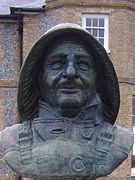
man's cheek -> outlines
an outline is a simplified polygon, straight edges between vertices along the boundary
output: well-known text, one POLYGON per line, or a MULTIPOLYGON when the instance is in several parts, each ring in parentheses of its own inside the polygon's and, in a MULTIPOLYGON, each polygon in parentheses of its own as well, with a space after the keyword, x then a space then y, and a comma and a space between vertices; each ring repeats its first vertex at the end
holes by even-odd
POLYGON ((83 74, 83 72, 80 76, 80 78, 85 89, 85 86, 88 88, 91 84, 93 80, 92 79, 91 74, 87 73, 88 74, 83 74))
POLYGON ((47 84, 47 85, 49 88, 50 89, 55 89, 57 85, 58 81, 58 78, 56 76, 52 75, 53 76, 50 75, 45 78, 47 79, 43 81, 47 84))
POLYGON ((84 80, 85 82, 88 86, 95 85, 96 81, 96 74, 94 73, 90 73, 86 76, 85 76, 84 80))

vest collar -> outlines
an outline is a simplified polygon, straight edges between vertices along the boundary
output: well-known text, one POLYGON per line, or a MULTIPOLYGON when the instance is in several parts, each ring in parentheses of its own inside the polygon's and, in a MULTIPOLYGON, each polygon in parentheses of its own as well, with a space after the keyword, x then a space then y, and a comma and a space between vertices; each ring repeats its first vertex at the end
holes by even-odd
POLYGON ((39 118, 37 118, 33 121, 39 121, 39 119, 46 122, 48 120, 52 120, 53 122, 58 119, 63 119, 67 121, 71 121, 75 123, 79 123, 79 124, 87 121, 91 122, 91 124, 95 125, 99 124, 102 120, 102 104, 99 96, 97 93, 93 99, 90 104, 85 107, 84 108, 76 117, 72 118, 62 117, 54 108, 50 106, 46 103, 42 101, 39 101, 39 118))

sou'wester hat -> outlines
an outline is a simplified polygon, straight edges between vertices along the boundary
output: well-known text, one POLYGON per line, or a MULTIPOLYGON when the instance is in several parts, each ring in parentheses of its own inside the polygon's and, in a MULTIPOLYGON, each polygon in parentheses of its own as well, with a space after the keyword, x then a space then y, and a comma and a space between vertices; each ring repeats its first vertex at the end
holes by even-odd
POLYGON ((37 81, 37 75, 40 70, 38 68, 40 61, 41 63, 42 56, 45 52, 49 43, 54 39, 64 34, 73 34, 77 35, 86 41, 89 46, 91 50, 95 55, 94 59, 96 59, 98 65, 101 69, 101 73, 99 75, 98 81, 99 86, 97 90, 103 104, 103 112, 104 120, 114 124, 118 113, 120 101, 119 88, 117 77, 112 63, 104 48, 99 41, 98 41, 87 31, 78 25, 70 23, 62 23, 64 24, 59 24, 47 31, 44 35, 39 38, 32 48, 27 57, 21 69, 18 87, 18 93, 17 97, 18 109, 21 119, 21 121, 31 120, 36 117, 38 117, 38 105, 40 97, 37 81))

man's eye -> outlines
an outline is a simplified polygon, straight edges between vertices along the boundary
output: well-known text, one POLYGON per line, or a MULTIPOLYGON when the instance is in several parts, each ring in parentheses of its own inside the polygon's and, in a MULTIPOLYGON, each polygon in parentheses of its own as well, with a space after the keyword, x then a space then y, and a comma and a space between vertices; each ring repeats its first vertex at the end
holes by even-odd
POLYGON ((79 61, 77 64, 80 70, 86 71, 86 70, 90 69, 90 65, 86 62, 84 61, 79 61))
POLYGON ((64 64, 65 65, 64 61, 58 60, 57 61, 53 61, 49 64, 49 68, 50 67, 55 70, 63 68, 64 64))

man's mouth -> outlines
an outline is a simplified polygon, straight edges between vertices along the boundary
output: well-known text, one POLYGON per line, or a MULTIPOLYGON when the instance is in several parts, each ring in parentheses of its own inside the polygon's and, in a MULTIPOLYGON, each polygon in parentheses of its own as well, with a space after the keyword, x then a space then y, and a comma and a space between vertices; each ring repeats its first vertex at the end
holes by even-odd
POLYGON ((66 94, 74 94, 79 92, 81 90, 79 89, 72 89, 62 88, 64 89, 59 89, 60 91, 66 94))
POLYGON ((59 91, 60 91, 67 94, 74 94, 80 92, 81 88, 80 85, 68 84, 64 84, 66 85, 61 85, 58 87, 59 91))

